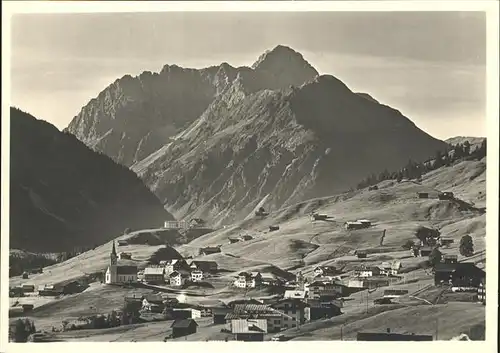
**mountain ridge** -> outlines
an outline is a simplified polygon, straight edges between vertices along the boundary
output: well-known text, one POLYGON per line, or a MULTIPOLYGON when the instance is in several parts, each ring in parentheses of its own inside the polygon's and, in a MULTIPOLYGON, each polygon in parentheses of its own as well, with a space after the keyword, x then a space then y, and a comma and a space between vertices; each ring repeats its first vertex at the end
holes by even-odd
POLYGON ((158 224, 173 217, 163 207, 155 195, 148 190, 137 176, 125 167, 115 163, 106 156, 92 151, 74 136, 60 131, 54 126, 16 108, 10 108, 11 129, 10 226, 10 247, 31 251, 67 251, 79 246, 97 245, 120 234, 127 228, 134 229, 148 227, 151 223, 158 224))

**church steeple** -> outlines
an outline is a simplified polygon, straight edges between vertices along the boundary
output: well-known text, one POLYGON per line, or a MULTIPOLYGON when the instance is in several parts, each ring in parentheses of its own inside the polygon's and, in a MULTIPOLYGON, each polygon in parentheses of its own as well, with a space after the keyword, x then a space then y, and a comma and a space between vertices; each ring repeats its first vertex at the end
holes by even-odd
POLYGON ((117 263, 117 255, 115 245, 115 241, 113 241, 112 251, 110 255, 111 265, 116 265, 117 263))

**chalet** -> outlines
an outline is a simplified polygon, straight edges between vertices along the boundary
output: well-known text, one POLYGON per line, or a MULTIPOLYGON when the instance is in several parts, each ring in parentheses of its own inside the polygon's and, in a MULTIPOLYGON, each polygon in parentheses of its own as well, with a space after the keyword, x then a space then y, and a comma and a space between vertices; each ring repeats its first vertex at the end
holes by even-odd
POLYGON ((165 269, 164 267, 154 266, 155 267, 151 266, 150 267, 146 267, 144 270, 144 278, 145 282, 152 284, 161 284, 165 283, 165 269))
POLYGON ((195 270, 191 271, 191 281, 194 282, 199 282, 203 280, 203 271, 199 270, 195 270))
POLYGON ((401 334, 391 333, 389 328, 386 333, 357 332, 357 341, 433 341, 433 335, 425 335, 405 334, 401 334))
POLYGON ((485 305, 486 301, 486 278, 484 277, 480 282, 477 291, 477 295, 478 301, 484 305, 485 305))
POLYGON ((122 252, 121 252, 119 256, 119 259, 122 260, 131 260, 132 256, 130 253, 122 252))
POLYGON ((358 221, 347 221, 349 222, 345 222, 344 226, 346 230, 357 230, 365 228, 365 225, 362 223, 358 221))
POLYGON ((435 266, 434 271, 434 279, 435 285, 444 284, 450 284, 454 287, 472 287, 477 288, 481 282, 485 277, 485 272, 477 267, 474 263, 458 263, 448 264, 440 263, 435 266))
POLYGON ((254 288, 260 284, 261 284, 261 280, 262 278, 259 272, 247 273, 249 272, 243 272, 239 273, 235 281, 234 282, 234 286, 238 288, 254 288))
POLYGON ((62 292, 60 288, 56 288, 56 286, 47 284, 45 285, 39 286, 38 291, 39 296, 57 296, 62 294, 62 292))
POLYGON ((144 295, 142 298, 142 309, 143 311, 147 311, 153 313, 162 313, 165 306, 164 307, 163 299, 161 295, 149 294, 148 295, 144 295))
POLYGON ((208 255, 218 253, 222 252, 221 251, 221 246, 215 246, 213 247, 209 247, 201 248, 200 251, 199 251, 201 255, 208 255))
POLYGON ((172 336, 173 338, 185 336, 195 333, 196 333, 198 325, 195 320, 191 319, 178 319, 173 322, 171 326, 172 330, 172 336))
POLYGON ((439 201, 440 200, 453 200, 454 198, 454 194, 451 192, 442 192, 438 194, 439 201))
POLYGON ((429 193, 427 192, 419 192, 417 193, 418 197, 418 198, 423 199, 428 199, 429 197, 429 193))
POLYGON ((62 294, 68 295, 73 294, 80 293, 87 288, 87 285, 83 284, 80 282, 76 280, 68 280, 59 283, 54 286, 54 289, 58 292, 62 294))
POLYGON ((194 260, 189 265, 191 269, 197 269, 202 271, 206 273, 216 273, 218 270, 218 266, 217 262, 213 261, 202 261, 194 260))
POLYGON ((269 226, 269 232, 277 231, 281 228, 279 226, 269 226))
POLYGON ((306 291, 302 290, 286 290, 284 293, 284 298, 297 299, 303 300, 305 299, 307 295, 306 291))
POLYGON ((176 287, 180 287, 184 285, 189 277, 190 274, 185 272, 186 271, 178 270, 180 271, 175 271, 170 274, 169 277, 169 284, 172 286, 176 287))
POLYGON ((124 246, 128 245, 128 242, 125 240, 119 240, 117 242, 119 247, 120 246, 124 246))
POLYGON ((23 293, 27 293, 34 292, 35 290, 35 286, 33 285, 27 284, 23 284, 22 287, 23 293))
POLYGON ((319 266, 314 269, 314 273, 316 277, 325 276, 333 276, 337 275, 340 271, 337 270, 336 267, 332 266, 319 266))
POLYGON ((370 277, 380 275, 380 269, 377 267, 373 267, 359 266, 361 267, 356 267, 354 270, 354 275, 358 277, 370 277))
POLYGON ((363 250, 358 250, 356 251, 355 252, 355 256, 356 254, 357 258, 367 258, 367 252, 363 250))
POLYGON ((379 266, 380 272, 381 275, 392 276, 397 276, 399 273, 402 267, 401 261, 395 261, 391 262, 384 262, 379 266))
POLYGON ((443 256, 443 263, 448 264, 453 264, 458 262, 458 256, 456 255, 451 255, 447 254, 443 256))
POLYGON ((228 313, 232 312, 232 308, 224 306, 220 306, 222 307, 216 307, 212 308, 212 310, 213 324, 217 325, 218 324, 223 324, 226 322, 225 317, 228 313))
POLYGON ((360 220, 355 221, 358 222, 362 224, 364 228, 368 228, 371 227, 372 224, 370 220, 362 219, 360 220))
POLYGON ((340 297, 345 293, 346 289, 344 285, 337 283, 327 283, 316 281, 309 285, 309 292, 308 297, 312 299, 317 299, 323 296, 327 296, 340 297))
POLYGON ((388 290, 384 290, 383 298, 397 298, 408 294, 408 290, 398 289, 386 289, 388 290))
POLYGON ((268 305, 260 304, 235 304, 232 312, 228 313, 225 318, 226 323, 231 323, 231 320, 240 319, 263 319, 267 320, 268 332, 278 332, 281 328, 281 320, 282 314, 274 309, 269 307, 268 305))
POLYGON ((418 250, 418 255, 421 257, 431 256, 429 255, 432 253, 433 249, 429 247, 422 247, 418 250))
POLYGON ((268 332, 267 321, 266 319, 232 319, 231 322, 231 332, 235 337, 236 341, 244 341, 249 342, 264 341, 264 335, 268 332))
POLYGON ((272 308, 284 314, 281 317, 274 320, 273 322, 274 326, 279 325, 281 329, 295 328, 295 327, 299 326, 305 322, 305 303, 299 299, 286 298, 279 300, 276 304, 272 305, 272 308))
POLYGON ((308 300, 304 311, 305 315, 305 321, 312 321, 321 319, 325 319, 340 315, 342 313, 340 307, 331 303, 322 303, 318 300, 308 300))

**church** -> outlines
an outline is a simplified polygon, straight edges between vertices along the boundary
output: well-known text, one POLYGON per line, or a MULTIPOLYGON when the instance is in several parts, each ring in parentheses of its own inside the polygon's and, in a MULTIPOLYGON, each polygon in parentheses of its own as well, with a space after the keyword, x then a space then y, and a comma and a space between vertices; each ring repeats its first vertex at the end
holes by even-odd
POLYGON ((106 270, 105 279, 105 284, 116 284, 137 282, 137 272, 138 270, 136 265, 130 265, 118 264, 118 258, 115 246, 114 240, 112 250, 110 256, 110 264, 106 270))

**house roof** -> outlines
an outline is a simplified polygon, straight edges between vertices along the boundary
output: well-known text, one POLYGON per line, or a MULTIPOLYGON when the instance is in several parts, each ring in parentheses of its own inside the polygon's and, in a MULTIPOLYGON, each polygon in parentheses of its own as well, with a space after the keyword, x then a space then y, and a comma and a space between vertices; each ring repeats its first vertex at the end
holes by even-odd
POLYGON ((231 325, 232 333, 236 334, 247 333, 267 333, 267 320, 263 319, 231 319, 231 325))
POLYGON ((236 313, 264 313, 273 312, 269 307, 268 305, 260 304, 236 304, 234 307, 233 311, 236 313))
POLYGON ((144 275, 163 275, 165 271, 166 270, 162 267, 146 267, 144 271, 144 275))
POLYGON ((118 265, 117 268, 117 274, 124 275, 126 275, 137 274, 137 270, 138 270, 137 266, 133 265, 118 265))
POLYGON ((191 319, 177 319, 172 323, 171 328, 187 328, 194 324, 195 326, 199 326, 198 325, 195 320, 191 319))

